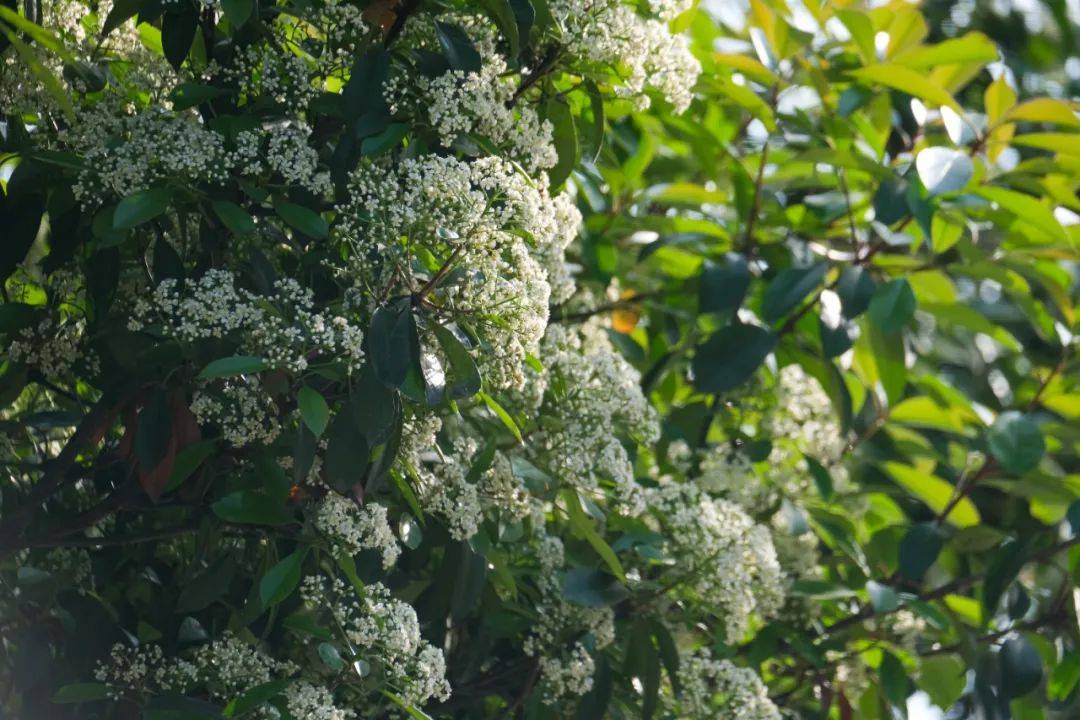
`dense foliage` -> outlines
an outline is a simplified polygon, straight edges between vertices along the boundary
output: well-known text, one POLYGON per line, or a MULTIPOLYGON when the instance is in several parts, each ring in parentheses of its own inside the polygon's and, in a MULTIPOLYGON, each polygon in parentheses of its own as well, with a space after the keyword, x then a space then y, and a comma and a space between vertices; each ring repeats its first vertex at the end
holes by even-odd
MULTIPOLYGON (((911 4, 752 0, 745 15, 722 3, 652 0, 0 0, 0 329, 5 349, 0 374, 0 715, 16 718, 732 718, 894 718, 917 690, 955 717, 1076 718, 1080 712, 1080 422, 1080 377, 1075 371, 1080 117, 1059 83, 1017 84, 1017 52, 952 20, 945 34, 911 4)), ((1044 63, 1035 43, 1021 63, 1044 63)))

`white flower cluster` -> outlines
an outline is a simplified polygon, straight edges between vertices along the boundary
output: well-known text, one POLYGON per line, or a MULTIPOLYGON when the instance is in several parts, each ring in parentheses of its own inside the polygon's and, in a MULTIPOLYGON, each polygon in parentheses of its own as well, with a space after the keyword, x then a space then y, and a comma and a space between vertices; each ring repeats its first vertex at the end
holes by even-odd
POLYGON ((303 57, 286 49, 279 49, 270 44, 253 44, 238 53, 224 70, 212 65, 209 71, 212 75, 220 70, 221 77, 239 90, 242 99, 252 104, 258 100, 274 102, 291 109, 303 109, 318 92, 314 79, 314 70, 303 57))
POLYGON ((353 710, 335 706, 333 693, 327 688, 304 681, 299 681, 290 685, 285 692, 286 707, 290 716, 298 720, 352 720, 357 717, 353 710))
POLYGON ((208 385, 194 392, 190 408, 200 425, 215 424, 221 431, 224 438, 234 447, 239 448, 251 445, 270 444, 279 436, 282 427, 277 404, 252 378, 238 377, 217 383, 212 387, 208 385))
POLYGON ((368 548, 381 551, 384 569, 393 566, 401 552, 397 539, 388 521, 386 508, 380 504, 371 502, 361 506, 331 490, 320 502, 315 511, 315 527, 351 556, 368 548))
POLYGON ((120 116, 109 110, 80 113, 80 123, 72 133, 71 143, 84 148, 84 168, 72 190, 85 206, 95 206, 102 198, 112 196, 124 197, 164 182, 196 184, 202 182, 221 184, 228 178, 228 155, 223 137, 206 127, 191 113, 175 113, 155 105, 133 115, 120 116))
POLYGON ((222 185, 233 176, 286 183, 303 188, 316 195, 325 195, 332 190, 329 173, 320 169, 318 153, 308 142, 311 131, 301 120, 278 121, 238 132, 234 145, 227 142, 226 137, 205 125, 194 111, 174 111, 154 104, 133 113, 107 105, 79 112, 76 125, 60 134, 67 144, 81 149, 84 155, 83 169, 73 188, 76 197, 89 208, 114 197, 123 197, 162 184, 197 186, 201 184, 222 185))
POLYGON ((583 640, 591 638, 590 646, 600 651, 615 641, 614 611, 610 607, 592 608, 571 604, 563 599, 560 577, 565 564, 565 553, 562 541, 554 536, 542 536, 537 551, 540 566, 536 581, 542 595, 536 609, 537 617, 532 634, 525 640, 524 651, 531 656, 538 657, 544 696, 549 702, 567 697, 583 695, 592 688, 595 663, 583 640))
MULTIPOLYGON (((155 53, 143 44, 134 22, 128 22, 115 29, 105 38, 101 38, 102 25, 114 7, 114 0, 55 0, 38 4, 39 24, 57 37, 74 59, 92 64, 97 62, 107 53, 111 54, 109 71, 113 82, 121 77, 125 87, 153 96, 175 78, 175 73, 159 53, 155 53)), ((61 113, 61 102, 43 80, 44 75, 38 72, 17 52, 8 51, 0 55, 0 115, 18 116, 25 113, 61 113)), ((65 65, 57 53, 37 52, 36 58, 40 65, 55 77, 64 77, 73 92, 64 92, 70 98, 87 89, 83 80, 76 74, 64 73, 65 65)))
POLYGON ((264 358, 270 366, 300 372, 307 368, 309 356, 323 354, 344 360, 350 369, 358 369, 363 358, 362 331, 343 316, 330 316, 314 311, 313 293, 292 279, 282 279, 275 282, 273 295, 264 297, 237 287, 235 277, 230 271, 211 269, 196 281, 188 281, 182 291, 172 278, 161 281, 150 298, 138 299, 128 329, 142 330, 163 324, 165 334, 185 342, 231 337, 240 341, 240 353, 264 358))
POLYGON ((469 475, 474 461, 482 447, 481 440, 465 422, 451 418, 440 424, 450 447, 433 453, 421 450, 404 456, 417 472, 419 500, 425 512, 442 517, 446 522, 451 535, 456 539, 465 540, 475 535, 484 519, 499 514, 503 519, 514 520, 530 516, 542 516, 542 509, 519 478, 513 472, 510 459, 502 452, 496 450, 489 467, 470 479, 469 475))
POLYGON ((339 578, 319 576, 307 576, 301 584, 301 596, 310 607, 327 611, 353 647, 356 656, 374 666, 379 664, 386 679, 406 703, 419 705, 432 698, 445 701, 450 695, 450 686, 445 678, 446 666, 442 652, 422 640, 416 613, 410 605, 393 598, 385 587, 378 583, 366 586, 362 592, 356 591, 339 578))
POLYGON ((46 377, 52 381, 66 382, 75 363, 81 360, 89 364, 91 372, 97 365, 96 357, 88 346, 84 319, 72 317, 61 319, 54 315, 49 315, 36 325, 22 329, 9 343, 7 354, 10 361, 36 367, 46 377))
POLYGON ((477 135, 488 140, 503 151, 508 158, 517 161, 531 174, 554 167, 558 159, 553 142, 553 129, 551 123, 540 118, 535 109, 527 105, 514 106, 513 99, 518 83, 509 73, 505 61, 493 50, 483 53, 484 63, 479 72, 449 71, 433 79, 400 75, 392 79, 385 91, 392 112, 408 111, 414 116, 426 113, 427 120, 436 131, 443 145, 450 147, 460 135, 477 135))
POLYGON ((256 686, 265 683, 278 676, 287 677, 297 673, 298 669, 293 663, 274 659, 229 632, 222 637, 195 649, 190 658, 176 657, 166 658, 160 646, 151 644, 134 647, 118 644, 114 645, 108 659, 99 663, 95 672, 95 679, 110 686, 114 695, 167 691, 188 692, 201 688, 213 699, 224 702, 230 700, 256 686))
POLYGON ((685 9, 686 3, 666 1, 650 3, 661 19, 646 18, 638 14, 632 6, 619 0, 550 0, 549 7, 552 15, 563 28, 563 45, 569 53, 593 64, 618 69, 621 82, 615 89, 621 95, 634 98, 638 110, 648 109, 651 101, 645 90, 652 89, 664 96, 677 112, 683 112, 693 99, 692 90, 702 67, 691 52, 687 38, 670 32, 665 22, 685 9))
POLYGON ((781 714, 768 695, 765 685, 753 670, 738 666, 727 660, 716 660, 707 649, 701 649, 681 653, 678 674, 681 687, 681 696, 678 701, 678 717, 690 720, 710 720, 717 717, 726 720, 781 720, 781 714))
POLYGON ((842 459, 846 443, 846 438, 836 418, 831 401, 816 379, 806 373, 799 365, 791 364, 782 368, 779 374, 777 388, 777 408, 771 419, 771 432, 774 437, 792 439, 800 450, 808 452, 826 466, 834 465, 842 459))
POLYGON ((237 134, 236 151, 231 155, 231 159, 241 173, 248 176, 261 176, 267 172, 279 176, 288 185, 302 187, 316 196, 332 193, 332 185, 329 172, 320 169, 318 153, 307 143, 311 130, 300 122, 284 122, 257 129, 241 131, 237 134))
POLYGON ((614 484, 617 498, 628 504, 628 512, 635 513, 643 509, 634 477, 632 460, 618 438, 628 437, 643 443, 654 442, 660 434, 655 411, 641 392, 639 372, 613 347, 600 324, 591 323, 574 329, 552 324, 548 329, 542 345, 546 376, 533 381, 546 390, 539 415, 543 432, 532 444, 558 479, 584 491, 594 491, 603 479, 614 484))
POLYGON ((749 630, 753 616, 769 616, 779 608, 783 598, 783 577, 768 528, 754 523, 738 506, 725 500, 711 498, 692 483, 665 482, 646 490, 646 502, 665 536, 674 571, 685 575, 679 591, 693 593, 705 606, 713 608, 724 627, 723 637, 728 644, 738 643, 749 630))
POLYGON ((701 456, 700 471, 697 481, 700 487, 711 493, 719 495, 743 508, 747 513, 756 514, 766 509, 775 502, 775 493, 754 470, 753 463, 744 454, 724 446, 717 446, 707 451, 701 456))
POLYGON ((563 250, 574 237, 581 216, 567 196, 550 197, 544 182, 532 183, 505 161, 493 156, 467 163, 453 158, 430 155, 419 158, 407 158, 393 165, 364 165, 350 179, 350 201, 339 209, 338 233, 355 249, 355 273, 371 295, 382 298, 391 290, 417 292, 427 284, 431 304, 453 317, 469 321, 485 343, 477 359, 486 381, 493 388, 519 387, 525 382, 521 367, 527 353, 535 352, 546 325, 552 278, 563 294, 570 275, 564 266, 563 250), (426 272, 416 272, 417 258, 436 259, 426 272))

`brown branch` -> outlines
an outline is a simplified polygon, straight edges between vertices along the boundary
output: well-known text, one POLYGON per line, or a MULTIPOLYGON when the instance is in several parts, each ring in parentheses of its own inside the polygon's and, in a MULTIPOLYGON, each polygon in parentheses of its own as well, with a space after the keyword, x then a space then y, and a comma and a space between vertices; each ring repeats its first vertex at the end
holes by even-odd
MULTIPOLYGON (((824 628, 823 633, 816 639, 822 639, 830 636, 841 630, 860 623, 871 618, 887 616, 907 606, 909 603, 900 603, 894 608, 877 612, 872 606, 865 606, 859 611, 824 628)), ((917 596, 916 599, 924 602, 940 599, 948 595, 969 588, 983 579, 985 573, 978 573, 958 578, 917 596)), ((1023 563, 1041 562, 1080 543, 1080 534, 1067 540, 1049 546, 1031 556, 1023 563)))
POLYGON ((193 520, 181 525, 142 532, 108 537, 54 538, 27 542, 26 547, 35 548, 70 547, 94 548, 109 547, 150 542, 175 537, 196 531, 200 525, 197 521, 193 520))
POLYGON ((104 436, 111 420, 121 404, 110 398, 103 397, 94 404, 80 422, 57 457, 45 463, 42 477, 30 492, 28 497, 0 524, 0 557, 4 557, 17 547, 18 540, 29 524, 34 512, 71 479, 70 471, 75 465, 81 452, 97 444, 104 436))

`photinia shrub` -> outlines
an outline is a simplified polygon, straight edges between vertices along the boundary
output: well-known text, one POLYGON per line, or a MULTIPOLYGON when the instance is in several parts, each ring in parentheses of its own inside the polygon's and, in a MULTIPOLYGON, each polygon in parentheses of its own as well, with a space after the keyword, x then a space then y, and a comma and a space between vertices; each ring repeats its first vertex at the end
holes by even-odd
POLYGON ((1076 103, 1020 89, 995 40, 977 31, 944 38, 913 4, 751 0, 748 11, 682 0, 0 0, 0 330, 5 348, 0 367, 0 714, 14 718, 82 718, 343 720, 365 718, 895 718, 917 691, 952 717, 1070 718, 1079 714, 1080 377, 1075 371, 1080 223, 1080 117, 1076 103))

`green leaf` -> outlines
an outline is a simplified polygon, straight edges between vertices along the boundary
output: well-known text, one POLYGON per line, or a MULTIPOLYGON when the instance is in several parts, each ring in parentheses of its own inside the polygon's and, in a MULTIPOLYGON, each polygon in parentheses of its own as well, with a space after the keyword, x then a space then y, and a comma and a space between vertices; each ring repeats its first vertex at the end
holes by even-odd
POLYGON ((713 334, 708 340, 697 348, 692 364, 695 386, 702 392, 711 393, 724 392, 739 386, 750 378, 776 346, 777 336, 770 330, 756 326, 734 323, 713 334))
POLYGON ((386 386, 392 388, 399 388, 403 385, 410 370, 416 362, 417 334, 410 297, 403 297, 379 307, 374 313, 367 339, 371 362, 376 377, 386 386))
POLYGON ((850 71, 851 75, 861 81, 883 86, 903 92, 928 102, 933 106, 947 106, 958 112, 962 112, 961 108, 946 90, 933 82, 924 74, 898 64, 884 63, 850 71))
POLYGON ((996 613, 1002 597, 1020 572, 1026 560, 1026 545, 1011 538, 1007 538, 995 551, 987 568, 983 585, 982 603, 987 612, 988 616, 996 613))
POLYGON ((364 138, 361 143, 360 152, 363 157, 375 157, 399 145, 408 133, 409 125, 405 123, 392 123, 380 132, 364 138))
POLYGON ((235 574, 237 564, 235 554, 228 553, 217 559, 204 571, 183 585, 177 600, 175 609, 176 613, 187 614, 199 611, 207 607, 226 593, 235 574))
POLYGON ((269 608, 281 602, 289 597, 300 583, 302 564, 307 552, 306 548, 294 552, 270 568, 260 581, 259 586, 259 596, 264 608, 269 608))
POLYGON ((899 708, 905 708, 910 686, 910 680, 900 661, 891 652, 885 652, 878 670, 883 693, 892 705, 899 708))
POLYGON ((546 104, 546 117, 553 125, 554 144, 558 159, 557 164, 548 171, 550 186, 554 190, 562 186, 578 163, 579 155, 579 145, 577 131, 573 115, 567 102, 560 97, 553 97, 546 104))
POLYGON ((866 589, 870 599, 871 604, 875 612, 880 613, 887 613, 891 612, 899 607, 899 598, 895 590, 887 586, 872 580, 866 582, 866 589))
POLYGON ((318 438, 326 430, 329 420, 330 411, 325 399, 320 393, 307 385, 298 389, 297 402, 303 421, 318 438))
POLYGON ((896 55, 893 60, 897 63, 916 69, 932 69, 939 65, 967 63, 989 63, 998 60, 998 49, 992 40, 980 32, 970 32, 962 37, 945 41, 934 45, 920 45, 896 55))
POLYGON ((916 299, 911 287, 906 279, 902 278, 892 281, 878 288, 870 303, 868 316, 870 321, 884 333, 889 334, 896 333, 903 329, 913 317, 916 306, 916 299))
POLYGON ((327 435, 327 446, 324 458, 324 466, 330 485, 343 494, 348 494, 354 485, 363 481, 370 462, 370 453, 373 443, 366 438, 357 425, 355 417, 355 409, 358 401, 351 398, 347 404, 335 414, 327 435))
POLYGON ((199 379, 206 380, 237 376, 238 375, 256 373, 266 369, 270 366, 264 359, 252 356, 234 356, 213 361, 206 366, 198 375, 199 379))
POLYGON ((244 25, 250 17, 254 8, 255 0, 221 0, 221 6, 226 17, 235 29, 244 25))
POLYGON ((172 189, 160 187, 137 192, 121 200, 113 215, 113 228, 120 230, 131 229, 164 213, 168 208, 172 199, 172 189))
POLYGON ((796 308, 823 280, 828 266, 824 263, 817 263, 808 267, 787 269, 778 273, 765 290, 761 310, 763 319, 767 322, 774 322, 796 308))
POLYGON ((163 389, 157 389, 150 396, 138 414, 137 418, 134 448, 142 473, 149 473, 162 461, 167 453, 172 432, 172 422, 167 398, 163 389))
POLYGON ((875 292, 876 284, 871 274, 867 269, 862 267, 849 266, 844 268, 839 278, 836 291, 841 301, 842 313, 846 318, 854 319, 866 311, 875 292))
POLYGON ((938 527, 931 523, 921 523, 913 526, 906 532, 899 545, 899 567, 904 576, 911 580, 920 581, 925 573, 936 560, 943 546, 944 540, 943 534, 938 527))
POLYGON ((868 337, 878 377, 885 391, 887 400, 891 403, 896 403, 903 395, 907 380, 903 334, 899 333, 886 333, 876 324, 868 321, 868 337))
POLYGON ((272 699, 282 694, 293 681, 289 679, 279 679, 257 685, 246 691, 227 706, 224 712, 225 717, 234 717, 246 714, 260 707, 272 699))
MULTIPOLYGON (((944 479, 910 466, 895 462, 885 462, 882 466, 886 474, 937 513, 943 511, 955 494, 955 487, 944 479)), ((980 518, 977 508, 969 498, 963 497, 950 512, 946 520, 957 527, 967 527, 979 524, 980 518)))
POLYGON ((920 180, 930 196, 959 191, 966 187, 974 175, 974 164, 969 155, 962 151, 944 147, 928 147, 917 153, 915 165, 920 180))
POLYGON ((1016 411, 1009 411, 999 415, 987 433, 987 442, 993 456, 1004 470, 1013 474, 1022 474, 1036 467, 1045 453, 1045 441, 1039 428, 1028 416, 1016 411))
POLYGON ((941 708, 951 708, 961 696, 966 685, 966 676, 967 668, 961 659, 955 655, 937 655, 921 659, 918 686, 927 693, 934 704, 941 708))
POLYGON ((188 82, 178 85, 172 92, 170 96, 174 109, 178 111, 188 109, 207 102, 228 93, 227 89, 204 84, 188 82))
POLYGON ((381 689, 382 694, 405 711, 414 720, 433 720, 432 717, 423 711, 408 703, 400 697, 385 689, 381 689))
POLYGON ((449 329, 435 322, 430 326, 449 362, 453 381, 446 385, 446 396, 452 400, 473 397, 481 388, 482 383, 480 373, 472 356, 455 333, 449 329))
POLYGON ((1044 203, 1032 196, 1019 192, 997 187, 984 186, 976 190, 977 194, 996 204, 1016 217, 1020 227, 1029 228, 1035 231, 1036 237, 1027 236, 1032 241, 1055 242, 1068 245, 1069 239, 1064 229, 1054 216, 1052 210, 1044 203))
POLYGON ((571 528, 576 535, 586 540, 593 548, 620 582, 625 582, 625 574, 622 566, 616 554, 595 529, 592 522, 585 513, 581 505, 577 492, 571 488, 567 488, 561 493, 567 509, 568 518, 571 528))
POLYGON ((161 42, 164 55, 174 69, 179 69, 190 51, 196 32, 198 19, 193 5, 177 5, 175 10, 171 10, 163 14, 161 26, 161 42))
POLYGON ((1022 696, 1035 689, 1041 681, 1043 676, 1042 660, 1038 652, 1023 635, 1019 635, 1004 642, 999 653, 999 660, 1001 668, 1001 689, 1005 696, 1010 699, 1022 696))
POLYGON ((466 72, 479 72, 482 65, 482 59, 465 31, 457 25, 436 20, 434 24, 437 38, 450 65, 454 69, 466 72))
POLYGON ((216 215, 233 234, 240 236, 248 236, 255 232, 257 228, 256 224, 250 214, 237 204, 230 201, 216 200, 211 203, 216 215))
POLYGON ((1006 113, 1005 120, 1010 121, 1043 122, 1057 124, 1072 127, 1080 127, 1080 121, 1075 112, 1066 101, 1052 98, 1035 98, 1015 106, 1006 113))
POLYGON ((216 515, 227 522, 246 524, 279 525, 287 524, 293 521, 293 515, 282 501, 253 490, 240 490, 227 495, 212 504, 211 508, 216 515))
POLYGON ((145 0, 116 0, 113 4, 102 26, 101 33, 102 39, 108 35, 138 13, 145 0))
POLYGON ((329 234, 329 224, 320 214, 308 208, 288 202, 275 203, 275 211, 287 224, 296 230, 314 239, 326 239, 329 234))
POLYGON ((520 430, 515 422, 508 412, 491 396, 481 391, 477 393, 491 412, 495 414, 498 418, 516 439, 521 444, 523 440, 520 430))
POLYGON ((699 289, 699 312, 706 313, 733 310, 740 306, 750 286, 751 275, 746 258, 742 255, 735 253, 726 253, 722 262, 716 263, 707 260, 702 267, 699 289))
POLYGON ((629 597, 630 593, 618 580, 609 574, 598 570, 586 568, 572 568, 564 574, 562 586, 563 597, 570 603, 582 606, 595 608, 611 606, 629 597))
POLYGON ((64 685, 52 696, 52 702, 59 704, 78 703, 106 699, 110 691, 108 686, 102 683, 88 682, 64 685))
POLYGON ((1047 695, 1050 700, 1063 701, 1070 695, 1080 679, 1080 652, 1075 650, 1065 655, 1054 669, 1048 682, 1047 695))

